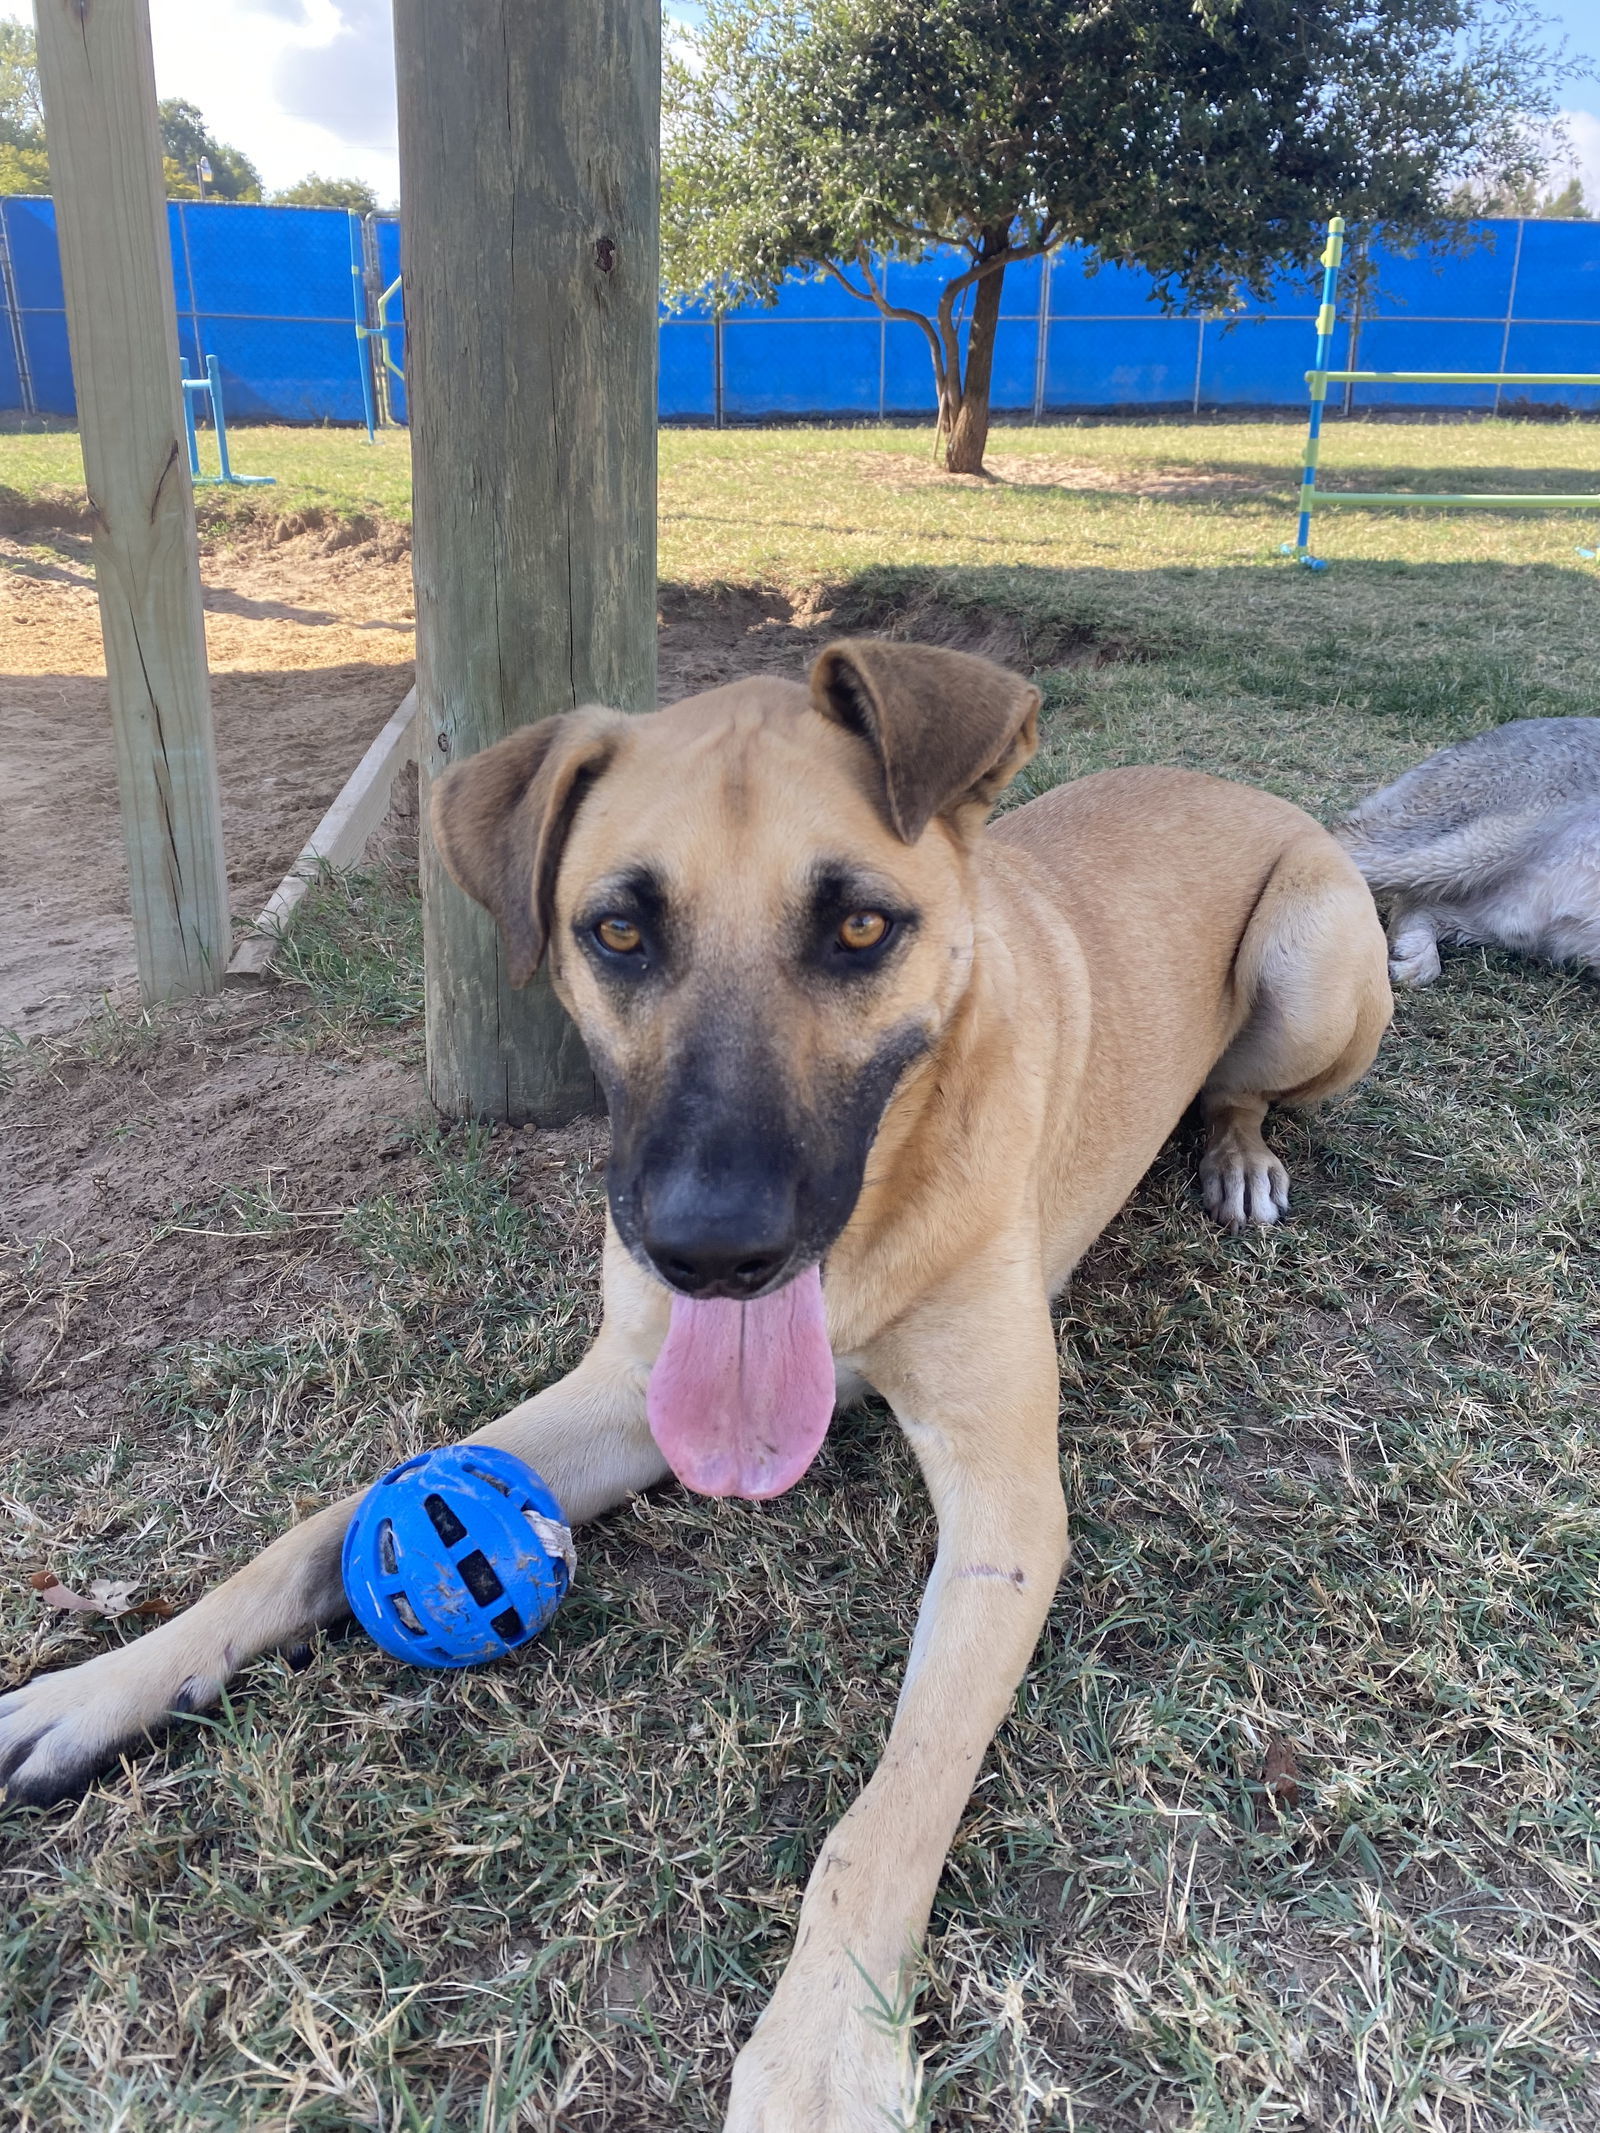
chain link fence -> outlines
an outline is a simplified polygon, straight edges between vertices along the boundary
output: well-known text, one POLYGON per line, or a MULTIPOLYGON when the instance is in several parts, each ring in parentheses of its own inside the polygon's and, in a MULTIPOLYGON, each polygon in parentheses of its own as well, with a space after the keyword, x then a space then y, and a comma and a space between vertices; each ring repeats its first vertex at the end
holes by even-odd
MULTIPOLYGON (((198 374, 216 356, 229 421, 354 424, 407 419, 399 222, 336 209, 169 203, 180 351, 198 374)), ((1303 409, 1317 313, 1317 275, 1285 276, 1266 303, 1248 299, 1227 315, 1164 314, 1145 275, 1116 267, 1090 272, 1084 254, 1068 250, 1008 270, 996 344, 992 404, 1002 414, 1303 409)), ((1507 220, 1477 224, 1460 252, 1409 256, 1375 243, 1331 361, 1334 368, 1600 371, 1600 222, 1507 220)), ((936 402, 923 333, 854 303, 836 283, 793 276, 774 307, 667 308, 660 332, 660 412, 663 420, 715 424, 816 417, 867 419, 930 415, 936 402)), ((71 416, 74 402, 52 201, 14 196, 0 203, 0 410, 71 416)), ((1500 386, 1349 386, 1345 411, 1385 406, 1505 409, 1535 404, 1581 411, 1600 407, 1600 389, 1500 386)), ((884 262, 889 300, 931 313, 949 261, 884 262)))

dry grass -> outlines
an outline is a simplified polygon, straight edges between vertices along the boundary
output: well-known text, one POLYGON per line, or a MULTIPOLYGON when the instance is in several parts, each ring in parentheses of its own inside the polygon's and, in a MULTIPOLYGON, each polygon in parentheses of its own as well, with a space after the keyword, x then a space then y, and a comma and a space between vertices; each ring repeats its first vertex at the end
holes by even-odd
MULTIPOLYGON (((1459 953, 1436 990, 1407 998, 1374 1076, 1338 1108, 1275 1128, 1298 1194, 1283 1232, 1230 1240, 1200 1216, 1186 1143, 1173 1146, 1088 1260, 1062 1311, 1063 1458, 1077 1548, 1037 1659, 982 1778, 942 1888, 920 2001, 931 2123, 941 2128, 1247 2133, 1592 2128, 1600 2114, 1600 1759, 1595 1714, 1600 1485, 1595 1279, 1600 1043, 1593 981, 1459 953)), ((808 1860, 879 1751, 933 1534, 913 1464, 884 1414, 844 1418, 806 1484, 771 1506, 715 1505, 666 1491, 589 1532, 576 1593, 518 1662, 452 1678, 404 1672, 357 1639, 253 1668, 225 1713, 97 1787, 75 1812, 15 1816, 0 1911, 0 2097, 18 2133, 710 2128, 730 2059, 782 1963, 808 1860)), ((897 485, 843 466, 859 435, 667 437, 663 566, 679 582, 773 582, 854 622, 995 645, 1040 670, 1049 720, 1038 781, 1152 756, 1252 777, 1328 810, 1448 736, 1525 709, 1589 711, 1597 591, 1556 520, 1338 520, 1347 560, 1318 580, 1270 562, 1283 514, 1259 500, 1140 495, 1148 468, 1261 464, 1260 430, 1052 431, 1016 448, 1127 468, 1128 491, 897 485)), ((45 1560, 70 1580, 131 1575, 184 1597, 320 1498, 495 1411, 570 1365, 593 1323, 598 1147, 455 1128, 419 1137, 420 1187, 347 1207, 333 1225, 361 1275, 260 1341, 175 1348, 92 1453, 31 1452, 12 1466, 0 1617, 14 1671, 67 1661, 125 1632, 41 1620, 22 1573, 45 1560)), ((415 906, 394 882, 323 896, 299 951, 308 984, 279 1040, 343 1053, 413 1041, 415 906)), ((1600 432, 1498 425, 1503 465, 1558 467, 1600 432)), ((1488 430, 1363 431, 1362 449, 1431 453, 1488 430)), ((248 1178, 211 1224, 280 1221, 248 1178)))

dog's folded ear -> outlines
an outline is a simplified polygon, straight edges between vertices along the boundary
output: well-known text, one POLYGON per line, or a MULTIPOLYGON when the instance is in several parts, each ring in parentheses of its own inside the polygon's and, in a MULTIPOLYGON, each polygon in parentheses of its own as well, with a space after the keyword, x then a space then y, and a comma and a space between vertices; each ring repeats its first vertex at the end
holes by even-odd
POLYGON ((812 698, 818 712, 868 742, 883 778, 880 804, 891 829, 906 843, 915 843, 931 820, 971 806, 987 809, 1037 750, 1039 691, 1017 676, 987 660, 960 652, 874 639, 850 639, 828 646, 811 669, 812 698))
POLYGON ((610 761, 629 723, 623 714, 592 708, 557 716, 518 731, 448 770, 433 784, 429 823, 436 848, 454 881, 493 915, 505 942, 511 984, 521 987, 532 977, 543 956, 553 918, 554 889, 564 842, 584 792, 610 761))

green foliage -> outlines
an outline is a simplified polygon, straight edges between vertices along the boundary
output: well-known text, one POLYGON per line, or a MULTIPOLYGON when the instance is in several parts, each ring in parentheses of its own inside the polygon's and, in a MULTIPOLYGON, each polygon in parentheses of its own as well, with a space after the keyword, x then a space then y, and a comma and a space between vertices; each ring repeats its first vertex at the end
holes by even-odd
POLYGON ((667 66, 663 235, 669 291, 769 301, 792 268, 835 274, 853 294, 924 328, 938 381, 942 427, 956 439, 964 416, 986 429, 988 368, 1005 266, 1069 241, 1088 247, 1097 262, 1145 269, 1170 305, 1226 305, 1242 287, 1263 295, 1281 268, 1314 257, 1328 213, 1428 241, 1447 236, 1453 194, 1539 183, 1550 159, 1541 129, 1566 63, 1543 48, 1515 0, 1327 0, 1114 0, 1093 9, 1042 0, 824 0, 793 10, 762 0, 708 0, 702 27, 685 30, 667 66), (890 306, 874 267, 883 254, 916 259, 943 245, 966 255, 932 316, 890 306), (964 378, 958 305, 976 290, 964 378))
POLYGON ((1586 201, 1582 179, 1574 174, 1563 187, 1546 191, 1530 180, 1486 193, 1476 193, 1465 187, 1455 196, 1454 206, 1463 215, 1490 217, 1495 216, 1546 219, 1595 219, 1586 201))
POLYGON ((374 189, 364 181, 358 179, 323 176, 311 171, 295 184, 271 194, 272 203, 278 205, 344 208, 361 214, 378 213, 379 203, 374 189))
POLYGON ((19 22, 0 21, 0 195, 49 193, 49 166, 45 147, 42 98, 39 81, 34 31, 19 22))
POLYGON ((20 146, 0 139, 0 196, 25 195, 42 196, 50 193, 49 161, 43 146, 20 146))
MULTIPOLYGON (((43 103, 34 31, 21 23, 0 20, 0 194, 48 194, 51 188, 43 103)), ((210 160, 211 175, 204 187, 204 197, 258 201, 262 196, 259 175, 246 155, 214 138, 197 107, 180 99, 167 99, 158 105, 163 144, 166 191, 171 198, 202 198, 196 167, 202 155, 210 160)))
POLYGON ((261 201, 261 180, 255 167, 242 152, 218 140, 209 129, 199 108, 183 99, 168 98, 158 104, 169 198, 199 198, 202 194, 196 171, 202 156, 209 161, 211 173, 204 186, 203 197, 239 201, 261 201))
POLYGON ((36 43, 33 31, 21 22, 0 21, 0 141, 13 146, 34 148, 43 147, 44 113, 38 73, 36 43))

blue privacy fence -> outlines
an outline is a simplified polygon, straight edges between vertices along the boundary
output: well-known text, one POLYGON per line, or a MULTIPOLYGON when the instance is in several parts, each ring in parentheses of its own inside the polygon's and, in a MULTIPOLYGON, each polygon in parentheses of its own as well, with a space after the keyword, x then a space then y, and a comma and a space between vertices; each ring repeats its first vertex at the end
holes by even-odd
MULTIPOLYGON (((230 421, 361 423, 370 392, 381 417, 405 420, 403 311, 391 302, 385 337, 394 368, 380 360, 378 298, 399 274, 399 228, 393 217, 357 217, 340 210, 171 203, 169 209, 181 352, 198 374, 215 357, 230 421)), ((1083 255, 1069 251, 1007 271, 995 359, 993 403, 998 411, 1043 416, 1072 411, 1302 408, 1315 339, 1317 276, 1286 277, 1266 304, 1248 299, 1230 314, 1164 316, 1144 275, 1119 268, 1088 273, 1083 255)), ((1347 310, 1330 363, 1334 369, 1600 372, 1600 223, 1509 219, 1479 224, 1468 250, 1408 258, 1375 245, 1370 286, 1347 310)), ((855 303, 835 282, 790 279, 775 306, 665 312, 660 335, 660 410, 663 420, 721 423, 803 416, 864 418, 932 413, 935 389, 922 332, 855 303)), ((0 202, 0 409, 68 415, 75 411, 52 202, 15 196, 0 202)), ((1542 401, 1579 408, 1600 407, 1600 388, 1477 385, 1348 386, 1343 405, 1504 407, 1542 401)), ((936 260, 884 266, 890 300, 931 310, 947 266, 936 260)))

